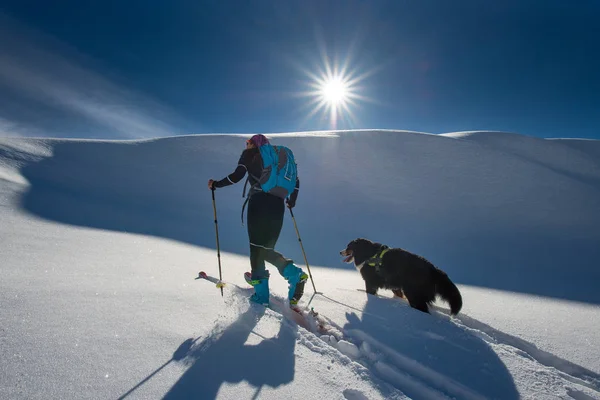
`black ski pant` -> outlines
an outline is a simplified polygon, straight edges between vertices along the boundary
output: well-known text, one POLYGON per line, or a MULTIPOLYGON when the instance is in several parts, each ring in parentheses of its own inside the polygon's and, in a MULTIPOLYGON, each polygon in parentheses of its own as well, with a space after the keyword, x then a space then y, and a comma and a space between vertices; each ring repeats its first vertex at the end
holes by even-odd
POLYGON ((265 261, 277 267, 279 272, 283 277, 283 269, 289 264, 293 262, 291 259, 287 259, 281 254, 274 250, 282 228, 285 209, 284 199, 278 197, 264 192, 258 192, 251 195, 248 205, 247 220, 247 226, 250 245, 250 259, 252 275, 252 279, 260 279, 267 278, 269 275, 265 265, 265 261))

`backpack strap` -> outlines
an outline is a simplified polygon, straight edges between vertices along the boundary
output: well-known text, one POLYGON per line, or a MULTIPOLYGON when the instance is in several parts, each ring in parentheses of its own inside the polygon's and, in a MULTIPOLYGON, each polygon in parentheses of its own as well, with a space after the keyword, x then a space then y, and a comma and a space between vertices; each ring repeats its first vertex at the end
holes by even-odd
POLYGON ((248 196, 244 202, 242 207, 241 216, 242 226, 244 226, 244 211, 247 204, 249 202, 250 196, 248 196))
POLYGON ((256 193, 255 187, 256 188, 258 184, 259 186, 259 179, 258 179, 253 175, 251 175, 248 171, 248 176, 244 185, 242 196, 247 198, 244 202, 242 207, 241 216, 242 226, 244 226, 244 214, 245 208, 252 194, 256 193), (249 187, 251 188, 248 191, 248 196, 246 197, 246 189, 250 179, 250 177, 254 178, 257 182, 249 187))
POLYGON ((243 198, 246 197, 246 190, 249 180, 250 177, 248 176, 244 185, 243 190, 242 196, 243 198))

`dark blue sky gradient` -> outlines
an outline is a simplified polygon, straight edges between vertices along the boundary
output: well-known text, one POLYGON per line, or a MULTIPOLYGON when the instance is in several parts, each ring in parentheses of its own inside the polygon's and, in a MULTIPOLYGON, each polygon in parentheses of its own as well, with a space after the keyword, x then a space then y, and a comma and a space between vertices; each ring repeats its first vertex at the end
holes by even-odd
MULTIPOLYGON (((77 57, 59 47, 43 47, 127 90, 136 93, 154 106, 139 106, 139 113, 158 118, 155 105, 168 110, 161 119, 170 130, 165 135, 223 132, 279 132, 330 129, 329 116, 307 118, 309 98, 299 96, 312 81, 304 71, 316 72, 323 68, 322 49, 330 60, 346 60, 355 74, 370 73, 359 83, 358 93, 373 101, 358 101, 352 111, 354 122, 340 116, 335 126, 339 129, 402 129, 438 133, 466 130, 500 130, 544 137, 580 137, 600 139, 600 3, 595 1, 356 1, 352 0, 334 1, 152 1, 146 0, 60 1, 2 0, 0 12, 16 23, 0 28, 0 42, 22 40, 19 27, 36 30, 40 34, 76 51, 77 57)), ((51 136, 127 136, 69 108, 23 95, 17 85, 7 85, 0 74, 0 118, 13 123, 23 131, 43 132, 51 136)), ((119 96, 113 91, 108 102, 118 102, 119 96)))

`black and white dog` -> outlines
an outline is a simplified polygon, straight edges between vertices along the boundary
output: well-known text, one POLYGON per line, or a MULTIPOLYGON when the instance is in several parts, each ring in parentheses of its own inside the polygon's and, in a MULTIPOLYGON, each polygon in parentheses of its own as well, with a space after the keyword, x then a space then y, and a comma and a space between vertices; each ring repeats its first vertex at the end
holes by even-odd
POLYGON ((407 299, 411 307, 424 312, 429 312, 428 308, 438 295, 450 305, 451 314, 457 315, 462 307, 462 297, 460 292, 444 271, 440 270, 424 258, 400 248, 389 248, 381 244, 360 238, 350 242, 340 254, 345 257, 344 262, 353 263, 365 282, 367 294, 376 294, 379 289, 390 289, 396 295, 407 299))

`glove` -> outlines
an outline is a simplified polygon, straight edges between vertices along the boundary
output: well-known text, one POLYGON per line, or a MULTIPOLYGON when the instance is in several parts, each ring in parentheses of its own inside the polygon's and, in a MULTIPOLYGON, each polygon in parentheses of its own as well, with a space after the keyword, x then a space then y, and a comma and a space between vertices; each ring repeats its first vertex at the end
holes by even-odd
POLYGON ((215 186, 216 181, 212 179, 209 179, 208 183, 208 187, 210 190, 214 190, 216 189, 215 186))
POLYGON ((295 200, 294 200, 287 198, 286 201, 287 207, 291 209, 295 207, 295 200))

